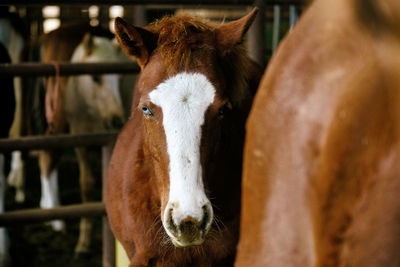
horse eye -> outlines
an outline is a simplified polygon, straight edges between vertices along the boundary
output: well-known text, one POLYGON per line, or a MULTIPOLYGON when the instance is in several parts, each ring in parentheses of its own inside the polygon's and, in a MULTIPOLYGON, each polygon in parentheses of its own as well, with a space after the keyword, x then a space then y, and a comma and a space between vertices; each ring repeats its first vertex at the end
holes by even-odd
POLYGON ((93 81, 98 84, 102 83, 101 82, 101 77, 98 75, 94 75, 93 77, 93 81))
POLYGON ((148 116, 153 116, 153 114, 150 109, 146 106, 143 106, 142 109, 143 113, 148 116))
POLYGON ((226 110, 225 111, 225 107, 226 106, 222 107, 218 110, 218 117, 222 118, 225 114, 226 110))
POLYGON ((232 105, 228 102, 227 104, 222 107, 218 110, 218 118, 222 119, 232 108, 232 105))

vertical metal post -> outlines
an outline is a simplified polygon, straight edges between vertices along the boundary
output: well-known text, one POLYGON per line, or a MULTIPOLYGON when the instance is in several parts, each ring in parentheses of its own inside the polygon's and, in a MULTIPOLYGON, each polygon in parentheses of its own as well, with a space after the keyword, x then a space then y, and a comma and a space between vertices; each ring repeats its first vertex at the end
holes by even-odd
POLYGON ((266 63, 265 61, 266 57, 265 54, 266 50, 265 37, 265 5, 263 0, 256 0, 254 4, 256 6, 260 9, 257 15, 255 20, 249 30, 248 37, 248 50, 249 56, 261 66, 265 67, 266 63))
POLYGON ((297 20, 298 16, 297 15, 296 6, 294 5, 290 5, 289 8, 289 21, 290 29, 292 28, 297 20))
MULTIPOLYGON (((115 239, 111 231, 107 217, 103 217, 103 267, 115 267, 115 239)), ((103 190, 104 194, 104 189, 105 183, 107 178, 108 166, 111 156, 114 142, 111 143, 102 147, 102 172, 103 190)))
POLYGON ((279 42, 280 24, 280 6, 278 5, 274 5, 274 12, 273 25, 273 29, 272 48, 274 54, 278 46, 279 42))
POLYGON ((99 11, 98 19, 99 21, 99 25, 107 29, 109 29, 109 20, 110 22, 109 14, 109 10, 110 6, 108 5, 101 5, 99 11))
POLYGON ((139 26, 143 26, 147 25, 147 19, 146 14, 147 16, 146 7, 143 5, 135 5, 134 8, 134 22, 133 20, 134 25, 139 26))

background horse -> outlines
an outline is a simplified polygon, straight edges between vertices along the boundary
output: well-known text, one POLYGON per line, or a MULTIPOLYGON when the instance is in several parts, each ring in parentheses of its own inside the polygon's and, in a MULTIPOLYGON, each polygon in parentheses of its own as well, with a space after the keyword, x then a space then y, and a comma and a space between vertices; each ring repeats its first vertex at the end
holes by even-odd
MULTIPOLYGON (((118 75, 83 75, 71 77, 51 77, 47 79, 46 88, 46 117, 49 124, 48 134, 56 134, 70 132, 76 134, 104 131, 109 129, 121 127, 124 117, 119 91, 118 75)), ((119 60, 118 48, 114 47, 110 39, 93 35, 105 34, 98 29, 80 25, 70 25, 51 32, 45 37, 42 56, 42 62, 61 62, 65 61, 78 62, 110 62, 119 60)), ((42 187, 42 197, 40 203, 41 208, 51 208, 59 205, 57 174, 56 166, 57 158, 55 151, 41 151, 39 159, 42 187)), ((89 148, 76 148, 79 166, 82 195, 83 202, 93 200, 95 178, 93 172, 93 157, 89 152, 89 148)), ((87 218, 81 218, 80 235, 76 249, 76 253, 83 253, 88 252, 90 244, 91 220, 87 218)), ((60 221, 55 221, 51 224, 57 230, 63 230, 64 224, 60 221)))
MULTIPOLYGON (((0 43, 2 43, 8 52, 12 63, 20 63, 26 55, 27 31, 22 20, 17 14, 8 12, 8 7, 0 7, 0 43)), ((17 138, 24 134, 26 130, 23 117, 26 107, 24 104, 26 104, 26 93, 22 90, 23 84, 21 77, 14 77, 15 113, 14 119, 10 131, 10 137, 17 138)), ((11 168, 7 179, 9 184, 10 185, 16 187, 16 193, 15 198, 17 202, 23 202, 25 198, 25 195, 23 191, 23 185, 24 181, 23 176, 23 163, 21 153, 20 151, 13 151, 12 154, 11 168)))
POLYGON ((133 266, 219 266, 232 265, 238 237, 238 222, 240 211, 240 194, 242 151, 244 136, 244 125, 261 73, 260 68, 248 58, 240 43, 256 15, 256 8, 247 16, 221 26, 215 26, 202 20, 183 15, 165 18, 144 28, 136 27, 118 18, 115 23, 116 35, 124 51, 137 60, 142 70, 135 87, 131 116, 119 136, 111 159, 105 193, 107 212, 114 234, 124 247, 133 266))
MULTIPOLYGON (((0 78, 1 90, 0 105, 1 123, 1 127, 0 138, 4 138, 8 137, 11 126, 14 118, 15 108, 15 99, 13 77, 4 77, 0 78)), ((9 262, 6 228, 0 228, 0 266, 6 266, 9 262)), ((6 187, 6 181, 4 173, 5 158, 4 155, 0 153, 0 212, 4 212, 4 198, 6 187)), ((0 42, 0 63, 11 63, 11 59, 5 46, 0 42)))
POLYGON ((400 188, 400 133, 399 129, 400 85, 400 2, 396 0, 369 1, 351 0, 320 0, 314 2, 282 43, 270 64, 262 81, 249 117, 245 149, 240 240, 236 266, 400 266, 400 203, 398 195, 400 188))

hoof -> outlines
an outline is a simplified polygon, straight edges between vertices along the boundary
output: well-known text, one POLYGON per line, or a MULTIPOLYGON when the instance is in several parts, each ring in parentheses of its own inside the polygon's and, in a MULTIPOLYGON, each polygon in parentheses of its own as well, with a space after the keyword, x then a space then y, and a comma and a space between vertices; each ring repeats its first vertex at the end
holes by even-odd
POLYGON ((89 250, 85 251, 79 251, 75 250, 74 256, 74 260, 82 260, 89 259, 91 256, 91 252, 89 250))
POLYGON ((17 190, 15 197, 15 201, 18 203, 24 203, 25 199, 25 195, 23 191, 19 190, 17 190))
POLYGON ((59 232, 64 232, 66 231, 65 222, 61 220, 55 220, 45 223, 52 227, 53 230, 59 232))

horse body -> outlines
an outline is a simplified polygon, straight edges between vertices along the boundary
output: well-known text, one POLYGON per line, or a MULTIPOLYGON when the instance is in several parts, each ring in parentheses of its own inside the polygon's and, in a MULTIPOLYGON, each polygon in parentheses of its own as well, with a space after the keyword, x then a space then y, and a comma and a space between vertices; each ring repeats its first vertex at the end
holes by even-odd
POLYGON ((116 20, 117 37, 126 54, 138 60, 141 70, 134 92, 131 116, 118 137, 110 164, 105 192, 106 208, 113 232, 124 247, 133 266, 225 266, 233 263, 238 233, 238 222, 240 211, 240 195, 242 150, 244 135, 244 125, 260 75, 260 68, 246 56, 239 44, 255 16, 256 10, 246 17, 219 27, 212 26, 208 23, 183 15, 163 19, 144 28, 135 27, 120 19, 116 20))
MULTIPOLYGON (((117 75, 112 74, 110 75, 82 75, 74 77, 70 77, 66 93, 65 104, 66 116, 69 123, 71 132, 76 133, 80 133, 100 131, 107 129, 117 128, 121 126, 124 116, 122 108, 122 101, 119 92, 119 80, 117 75), (82 113, 83 110, 88 112, 82 113)), ((71 58, 71 63, 88 62, 118 62, 120 59, 113 44, 107 38, 86 35, 84 40, 75 50, 71 58), (91 49, 97 49, 91 53, 86 52, 91 49)))
POLYGON ((248 120, 244 160, 241 228, 236 266, 397 266, 400 260, 398 250, 400 246, 399 233, 400 203, 395 196, 400 188, 398 163, 400 159, 399 140, 399 62, 396 56, 400 51, 400 35, 397 27, 400 21, 394 10, 400 11, 397 1, 386 1, 383 9, 376 9, 380 4, 373 1, 336 1, 315 1, 284 40, 271 62, 263 78, 248 120), (363 20, 362 11, 369 15, 363 20))
MULTIPOLYGON (((121 101, 118 92, 118 75, 103 75, 95 76, 84 75, 73 77, 49 77, 46 84, 46 116, 49 126, 47 133, 56 134, 70 132, 75 134, 104 131, 121 125, 124 117, 121 101)), ((80 25, 70 25, 51 32, 45 37, 42 58, 42 62, 101 62, 118 60, 118 51, 112 44, 111 40, 101 36, 108 36, 107 34, 91 28, 80 25)), ((39 158, 39 163, 41 172, 42 196, 40 204, 42 208, 51 208, 59 204, 57 174, 56 165, 58 158, 58 151, 41 151, 39 158)), ((82 193, 82 198, 84 202, 93 200, 93 194, 95 179, 91 165, 93 160, 89 148, 76 148, 80 174, 80 181, 82 193)), ((82 218, 80 236, 76 249, 76 253, 86 253, 89 249, 90 243, 91 221, 87 218, 82 218)), ((56 221, 51 224, 57 230, 64 229, 64 224, 60 221, 56 221)))

